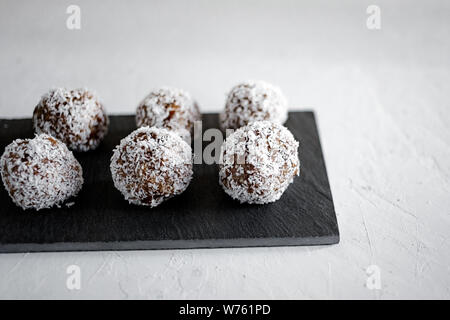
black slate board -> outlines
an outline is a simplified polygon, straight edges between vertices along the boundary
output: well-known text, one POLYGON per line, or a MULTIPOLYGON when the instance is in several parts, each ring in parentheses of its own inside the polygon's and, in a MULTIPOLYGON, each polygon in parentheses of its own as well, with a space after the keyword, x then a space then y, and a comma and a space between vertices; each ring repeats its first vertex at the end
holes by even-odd
MULTIPOLYGON (((83 167, 85 183, 73 206, 38 211, 24 211, 13 204, 4 188, 0 187, 0 252, 65 251, 160 249, 307 245, 335 244, 339 242, 339 232, 331 193, 313 112, 295 112, 290 114, 286 125, 300 142, 301 173, 290 186, 279 201, 266 205, 242 205, 225 194, 218 183, 218 170, 216 165, 195 165, 193 181, 185 192, 153 209, 128 204, 114 187, 109 170, 109 161, 113 149, 121 139, 135 129, 134 116, 110 116, 110 132, 99 148, 92 152, 75 154, 83 167)), ((0 153, 13 139, 33 137, 31 119, 14 120, 0 120, 0 153)), ((218 127, 217 114, 203 114, 203 130, 218 127)))

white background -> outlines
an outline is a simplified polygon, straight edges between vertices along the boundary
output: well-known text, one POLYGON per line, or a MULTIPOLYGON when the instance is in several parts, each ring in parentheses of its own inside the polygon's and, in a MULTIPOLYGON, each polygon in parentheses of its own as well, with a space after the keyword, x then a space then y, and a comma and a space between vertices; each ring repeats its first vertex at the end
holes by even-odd
POLYGON ((10 1, 0 0, 0 117, 29 117, 40 96, 52 86, 88 87, 97 91, 110 113, 132 113, 140 100, 155 86, 170 85, 187 89, 198 100, 204 112, 220 111, 230 86, 244 79, 262 79, 280 86, 288 98, 292 110, 314 109, 317 117, 341 234, 341 244, 327 247, 309 247, 123 252, 0 254, 0 298, 363 298, 450 298, 450 3, 446 1, 189 1, 10 1), (68 30, 66 9, 71 3, 81 6, 81 30, 68 30), (66 268, 73 263, 81 267, 81 290, 68 290, 66 268), (381 7, 381 30, 368 30, 366 9, 372 3, 381 7), (381 290, 368 290, 366 268, 371 265, 377 265, 381 273, 381 290))

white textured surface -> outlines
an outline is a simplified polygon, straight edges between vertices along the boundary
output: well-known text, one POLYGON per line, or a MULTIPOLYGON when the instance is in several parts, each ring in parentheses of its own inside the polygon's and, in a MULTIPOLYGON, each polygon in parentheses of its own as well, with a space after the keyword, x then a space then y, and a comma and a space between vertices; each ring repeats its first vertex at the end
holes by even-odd
POLYGON ((225 94, 238 80, 262 79, 280 86, 293 107, 315 109, 341 232, 341 244, 332 247, 194 250, 176 251, 10 254, 0 256, 0 297, 9 298, 364 298, 450 298, 450 78, 450 3, 446 1, 225 1, 161 1, 149 3, 138 1, 78 1, 82 10, 82 30, 69 32, 65 27, 67 1, 11 1, 0 2, 0 87, 0 116, 5 117, 29 116, 41 95, 52 86, 89 87, 97 90, 109 112, 133 112, 140 100, 151 88, 161 85, 173 85, 190 91, 204 111, 220 111, 225 101, 225 94), (381 6, 382 27, 378 32, 366 29, 366 8, 370 3, 381 6), (82 274, 82 290, 69 291, 66 287, 66 266, 79 264, 82 274), (381 290, 366 289, 366 268, 374 263, 381 269, 381 290))

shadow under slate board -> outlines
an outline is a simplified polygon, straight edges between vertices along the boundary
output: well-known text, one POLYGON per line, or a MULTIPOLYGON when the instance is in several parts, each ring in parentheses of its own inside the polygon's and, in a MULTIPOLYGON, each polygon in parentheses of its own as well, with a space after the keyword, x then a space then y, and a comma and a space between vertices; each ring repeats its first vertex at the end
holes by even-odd
MULTIPOLYGON (((25 211, 14 205, 2 185, 0 189, 0 252, 66 251, 198 248, 315 245, 335 244, 339 242, 339 232, 330 189, 314 116, 313 112, 292 112, 286 125, 300 142, 299 155, 301 166, 300 175, 277 202, 265 205, 254 205, 242 204, 225 194, 218 182, 218 169, 216 165, 194 165, 194 178, 186 191, 155 208, 130 205, 114 187, 110 173, 109 166, 113 148, 127 135, 135 129, 134 116, 111 116, 109 133, 98 149, 87 153, 75 153, 83 168, 84 182, 83 188, 76 198, 69 200, 75 202, 74 206, 37 211, 25 211)), ((31 119, 14 120, 0 120, 0 154, 13 139, 33 137, 31 119)), ((203 114, 203 130, 218 127, 218 114, 203 114)))

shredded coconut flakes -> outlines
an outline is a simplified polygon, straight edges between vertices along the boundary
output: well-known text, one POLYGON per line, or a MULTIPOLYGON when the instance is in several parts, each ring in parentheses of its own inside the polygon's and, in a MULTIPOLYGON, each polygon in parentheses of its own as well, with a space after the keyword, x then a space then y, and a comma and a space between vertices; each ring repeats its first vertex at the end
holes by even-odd
POLYGON ((189 93, 183 90, 169 87, 162 87, 151 92, 139 105, 136 111, 136 123, 138 127, 148 126, 152 127, 165 128, 175 132, 184 140, 190 144, 194 122, 201 119, 201 115, 198 106, 189 93))
POLYGON ((7 146, 0 160, 1 172, 3 183, 14 203, 24 209, 34 209, 38 210, 55 206, 60 207, 60 204, 76 194, 81 190, 83 182, 82 169, 80 165, 66 145, 58 140, 46 134, 41 134, 32 139, 17 139, 7 146))
POLYGON ((95 94, 86 89, 80 89, 68 90, 64 88, 54 88, 42 97, 35 109, 33 115, 33 124, 36 134, 45 133, 55 137, 67 144, 69 148, 75 151, 86 151, 96 149, 107 133, 109 121, 104 108, 97 98, 95 94))
POLYGON ((281 125, 267 121, 259 121, 240 128, 228 137, 222 146, 221 151, 219 178, 219 182, 227 194, 243 203, 250 203, 261 204, 273 202, 279 199, 297 174, 299 175, 298 143, 289 130, 281 125))
POLYGON ((115 187, 123 194, 126 200, 133 204, 155 207, 170 197, 184 192, 192 179, 193 171, 191 147, 175 133, 163 128, 147 127, 142 127, 133 132, 121 141, 114 151, 111 161, 110 167, 115 187))
POLYGON ((282 125, 287 119, 287 101, 280 89, 268 83, 261 81, 247 81, 233 87, 228 95, 224 110, 220 115, 220 121, 222 129, 236 129, 255 121, 271 121, 282 125))

